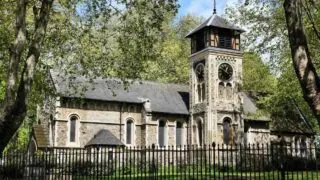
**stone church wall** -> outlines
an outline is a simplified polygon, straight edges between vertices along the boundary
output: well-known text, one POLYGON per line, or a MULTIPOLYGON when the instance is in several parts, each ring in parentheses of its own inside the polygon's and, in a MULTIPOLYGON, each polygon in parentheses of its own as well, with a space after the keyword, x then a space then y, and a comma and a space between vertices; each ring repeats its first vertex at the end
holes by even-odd
POLYGON ((80 132, 80 146, 83 147, 94 137, 94 135, 98 133, 101 129, 106 129, 108 130, 114 135, 118 138, 120 139, 120 124, 116 125, 114 124, 112 125, 108 124, 104 124, 86 123, 81 123, 80 132))
POLYGON ((166 138, 167 142, 167 146, 175 146, 176 144, 176 130, 177 122, 179 121, 183 123, 183 144, 186 144, 187 142, 187 128, 186 117, 182 116, 166 114, 154 114, 151 121, 152 123, 152 125, 148 125, 148 135, 149 139, 148 140, 148 144, 151 145, 153 144, 158 145, 158 124, 160 120, 164 120, 166 123, 167 133, 166 138))
POLYGON ((102 129, 107 129, 109 131, 123 142, 125 143, 125 130, 126 120, 133 120, 135 127, 135 146, 141 146, 141 108, 139 105, 135 105, 123 103, 122 104, 118 103, 95 101, 81 102, 77 103, 69 101, 68 103, 61 103, 61 107, 56 107, 56 114, 55 119, 56 123, 55 142, 54 146, 62 146, 83 147, 91 139, 92 139, 97 132, 102 129), (71 115, 76 115, 79 119, 77 132, 77 136, 78 142, 72 145, 68 143, 69 123, 69 119, 71 115))
POLYGON ((249 143, 254 144, 258 143, 261 144, 266 144, 270 142, 270 135, 269 122, 267 121, 246 121, 245 124, 245 143, 249 143))
POLYGON ((147 131, 146 129, 147 135, 147 146, 149 146, 153 144, 158 144, 158 125, 156 124, 147 124, 149 125, 145 125, 147 126, 147 131))
POLYGON ((56 123, 55 142, 55 146, 60 147, 84 147, 94 136, 100 129, 107 129, 124 143, 126 142, 126 124, 127 120, 132 120, 134 124, 134 146, 148 146, 154 144, 158 145, 158 128, 159 120, 164 120, 166 123, 166 143, 168 146, 172 146, 176 145, 176 129, 177 121, 182 122, 184 127, 183 134, 184 138, 183 139, 185 145, 187 142, 187 126, 186 122, 187 116, 173 115, 162 113, 153 113, 150 118, 144 118, 141 105, 129 104, 123 103, 101 102, 89 101, 81 104, 73 103, 62 103, 61 106, 56 108, 56 115, 55 119, 56 123), (77 133, 77 143, 69 143, 69 120, 71 115, 76 115, 79 119, 77 133))
POLYGON ((266 144, 270 142, 270 132, 268 131, 251 130, 250 132, 246 133, 245 132, 246 143, 255 144, 257 143, 262 144, 266 144))
POLYGON ((67 141, 68 126, 67 121, 56 121, 55 140, 55 144, 53 145, 60 147, 65 147, 67 144, 66 139, 67 141))

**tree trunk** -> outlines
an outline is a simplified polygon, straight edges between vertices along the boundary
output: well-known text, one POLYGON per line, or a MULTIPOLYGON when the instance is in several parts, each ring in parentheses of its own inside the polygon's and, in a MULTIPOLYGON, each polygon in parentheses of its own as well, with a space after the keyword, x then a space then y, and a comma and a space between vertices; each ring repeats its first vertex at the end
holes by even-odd
POLYGON ((29 46, 27 55, 20 78, 18 83, 19 66, 21 55, 24 49, 24 45, 26 40, 25 35, 25 31, 26 5, 27 0, 19 0, 17 6, 17 12, 16 16, 17 20, 17 32, 16 39, 11 49, 10 58, 10 63, 8 75, 8 80, 6 88, 5 103, 0 115, 0 154, 13 136, 20 126, 26 115, 27 109, 27 103, 28 94, 30 93, 34 77, 34 72, 40 56, 41 45, 45 37, 46 29, 49 19, 52 6, 53 0, 42 0, 40 15, 35 17, 35 27, 32 39, 29 46))
POLYGON ((302 8, 302 4, 301 0, 285 0, 284 5, 285 14, 287 26, 290 45, 292 58, 294 69, 303 91, 304 98, 307 102, 309 106, 312 110, 314 114, 319 120, 320 114, 320 83, 319 78, 316 71, 311 59, 310 53, 308 47, 307 39, 303 27, 303 21, 301 9, 302 8))

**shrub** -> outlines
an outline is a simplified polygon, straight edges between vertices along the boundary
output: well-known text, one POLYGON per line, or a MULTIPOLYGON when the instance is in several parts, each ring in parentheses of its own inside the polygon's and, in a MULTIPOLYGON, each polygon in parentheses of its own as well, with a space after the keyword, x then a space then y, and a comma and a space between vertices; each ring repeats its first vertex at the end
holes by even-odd
POLYGON ((99 174, 104 175, 111 175, 115 172, 114 165, 115 162, 99 162, 93 163, 95 162, 88 161, 78 160, 80 161, 75 161, 70 163, 65 166, 64 167, 65 172, 68 174, 70 174, 78 176, 87 176, 99 174))
POLYGON ((270 171, 274 169, 275 168, 274 164, 271 159, 267 156, 261 154, 259 155, 255 154, 251 154, 241 153, 241 155, 236 165, 236 169, 240 171, 270 171))
POLYGON ((24 169, 22 165, 20 164, 5 164, 7 165, 0 166, 0 175, 1 179, 10 178, 23 178, 24 169))
POLYGON ((284 166, 285 170, 293 171, 304 170, 317 170, 317 164, 315 159, 313 160, 308 159, 300 157, 286 157, 284 162, 284 166))

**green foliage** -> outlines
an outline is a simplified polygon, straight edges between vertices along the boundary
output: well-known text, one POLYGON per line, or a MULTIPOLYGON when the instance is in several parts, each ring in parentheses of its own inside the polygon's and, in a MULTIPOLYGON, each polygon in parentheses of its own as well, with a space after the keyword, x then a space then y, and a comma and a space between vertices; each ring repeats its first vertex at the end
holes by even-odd
POLYGON ((243 62, 243 89, 247 91, 261 92, 266 93, 271 93, 275 91, 276 81, 276 79, 274 75, 272 75, 267 65, 264 64, 258 54, 251 52, 246 52, 248 53, 244 53, 243 62))
POLYGON ((189 55, 191 54, 190 49, 190 44, 189 39, 185 39, 185 35, 194 28, 200 23, 200 18, 189 15, 184 16, 179 19, 175 19, 171 16, 164 26, 164 30, 162 35, 164 39, 158 45, 160 52, 159 56, 153 59, 149 59, 147 63, 146 62, 147 71, 142 73, 142 78, 149 80, 155 80, 163 82, 180 83, 188 83, 189 79, 189 55))
POLYGON ((8 60, 9 55, 9 51, 8 50, 13 39, 14 35, 11 30, 13 28, 14 24, 13 19, 14 21, 14 17, 12 14, 14 11, 14 7, 8 4, 13 3, 9 1, 11 0, 4 0, 0 2, 0 15, 1 13, 0 22, 0 37, 1 35, 0 42, 0 103, 2 99, 3 100, 5 92, 5 80, 6 74, 7 76, 6 70, 8 63, 7 58, 8 60))
MULTIPOLYGON (((163 41, 163 37, 158 35, 163 32, 164 24, 168 17, 173 17, 177 11, 178 6, 176 0, 156 2, 144 0, 129 2, 120 0, 114 1, 87 0, 81 1, 77 0, 54 1, 53 10, 49 12, 51 16, 47 29, 46 37, 40 53, 40 58, 34 71, 33 83, 31 95, 27 97, 28 107, 28 111, 26 117, 32 117, 33 120, 25 120, 26 122, 12 140, 12 147, 16 148, 20 138, 25 139, 35 118, 35 113, 37 104, 41 105, 44 98, 52 94, 52 88, 48 83, 48 69, 60 69, 62 78, 65 73, 68 74, 76 73, 90 76, 92 78, 98 76, 105 77, 116 76, 122 78, 140 78, 142 73, 146 71, 148 61, 152 60, 160 54, 159 43, 163 41)), ((1 37, 0 42, 0 100, 3 99, 9 60, 9 54, 8 47, 15 37, 15 11, 17 4, 13 6, 9 0, 0 1, 0 11, 2 15, 0 18, 0 33, 1 37)), ((39 18, 39 14, 41 2, 35 1, 28 1, 26 20, 27 40, 24 53, 22 57, 18 74, 20 74, 25 63, 30 42, 34 38, 35 19, 39 18)), ((21 146, 26 146, 23 142, 21 146)))
POLYGON ((252 51, 257 52, 261 55, 266 55, 270 57, 268 62, 267 62, 273 73, 274 72, 279 73, 278 66, 281 61, 280 57, 283 52, 283 48, 288 46, 287 34, 285 21, 285 17, 283 11, 282 5, 282 1, 266 0, 268 1, 250 0, 250 5, 242 4, 235 6, 228 7, 225 12, 227 19, 237 24, 238 24, 247 31, 242 35, 241 48, 247 51, 252 51))
POLYGON ((31 129, 32 125, 34 124, 35 118, 36 117, 28 116, 24 121, 16 133, 12 138, 10 142, 7 146, 5 150, 5 152, 13 151, 17 151, 20 152, 27 149, 30 137, 31 129))
MULTIPOLYGON (((258 65, 258 63, 250 62, 261 67, 261 71, 252 70, 246 63, 247 58, 253 59, 252 56, 245 55, 244 66, 244 88, 252 87, 253 90, 260 90, 268 92, 268 96, 260 99, 259 103, 273 115, 285 115, 286 105, 289 99, 294 99, 302 111, 306 116, 308 121, 316 131, 320 127, 303 97, 303 93, 295 73, 293 67, 287 34, 286 24, 283 6, 283 1, 268 0, 263 2, 254 0, 248 5, 244 4, 227 8, 226 13, 227 18, 240 25, 246 29, 242 40, 242 48, 246 51, 253 51, 265 56, 266 65, 269 67, 258 65), (267 73, 269 78, 266 68, 276 76, 275 81, 263 76, 258 72, 263 72, 267 73), (260 78, 252 78, 247 74, 257 74, 262 80, 258 84, 254 81, 260 78), (272 85, 268 88, 270 81, 272 85)), ((320 6, 319 2, 312 2, 315 3, 311 6, 312 1, 305 1, 304 8, 306 13, 304 14, 305 28, 308 38, 310 51, 315 65, 320 70, 319 62, 319 38, 316 34, 312 25, 313 20, 317 29, 319 29, 320 12, 318 10, 320 6), (312 18, 309 18, 307 12, 311 14, 312 18)), ((254 65, 248 64, 253 67, 254 65)))

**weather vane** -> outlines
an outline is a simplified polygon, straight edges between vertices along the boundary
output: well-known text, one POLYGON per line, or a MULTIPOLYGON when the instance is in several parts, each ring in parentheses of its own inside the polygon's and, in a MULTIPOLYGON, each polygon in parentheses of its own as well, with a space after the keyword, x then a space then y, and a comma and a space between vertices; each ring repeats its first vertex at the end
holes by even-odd
POLYGON ((213 14, 216 14, 216 0, 214 0, 214 5, 213 14))

